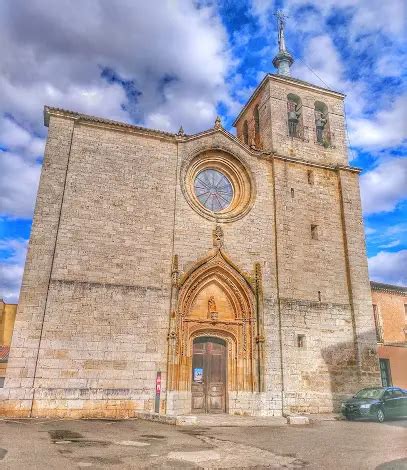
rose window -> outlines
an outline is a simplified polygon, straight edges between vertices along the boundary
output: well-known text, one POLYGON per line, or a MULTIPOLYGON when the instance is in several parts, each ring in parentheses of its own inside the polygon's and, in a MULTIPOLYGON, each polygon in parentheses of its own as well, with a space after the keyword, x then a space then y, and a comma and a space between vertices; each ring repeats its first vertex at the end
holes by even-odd
POLYGON ((194 182, 194 190, 197 198, 204 207, 212 212, 219 212, 227 208, 231 204, 233 197, 233 187, 229 179, 224 174, 217 170, 209 168, 210 169, 205 169, 198 173, 194 182))

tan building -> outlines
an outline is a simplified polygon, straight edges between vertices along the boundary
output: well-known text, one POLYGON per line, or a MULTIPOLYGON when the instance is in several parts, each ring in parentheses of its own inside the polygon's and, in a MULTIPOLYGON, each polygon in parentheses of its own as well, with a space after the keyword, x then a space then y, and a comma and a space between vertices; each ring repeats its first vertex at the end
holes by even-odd
POLYGON ((403 287, 375 282, 371 282, 373 310, 376 327, 381 377, 383 386, 393 385, 407 389, 407 288, 403 287))
POLYGON ((13 331, 17 308, 17 304, 9 304, 5 303, 1 298, 0 300, 0 387, 3 387, 11 342, 13 331))
POLYGON ((342 94, 286 76, 288 54, 283 48, 275 60, 280 74, 267 74, 236 119, 237 138, 222 128, 219 118, 211 129, 192 135, 168 133, 49 107, 44 112, 48 136, 5 386, 0 392, 1 414, 19 416, 133 416, 136 410, 153 411, 158 404, 161 413, 174 414, 217 412, 257 415, 279 415, 283 413, 332 411, 344 397, 364 386, 380 383, 359 192, 359 170, 348 165, 342 94))

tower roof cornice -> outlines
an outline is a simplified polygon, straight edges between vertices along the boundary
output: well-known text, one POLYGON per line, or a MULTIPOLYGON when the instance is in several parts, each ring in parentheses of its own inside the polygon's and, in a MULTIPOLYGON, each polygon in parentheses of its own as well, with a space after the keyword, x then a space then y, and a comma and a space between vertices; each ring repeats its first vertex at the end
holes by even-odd
POLYGON ((263 79, 260 83, 256 88, 247 102, 243 107, 233 123, 234 128, 237 123, 246 110, 250 105, 264 86, 270 81, 274 81, 294 85, 304 89, 305 90, 313 91, 330 96, 343 100, 346 95, 342 93, 315 85, 308 82, 291 77, 275 74, 266 74, 263 79))

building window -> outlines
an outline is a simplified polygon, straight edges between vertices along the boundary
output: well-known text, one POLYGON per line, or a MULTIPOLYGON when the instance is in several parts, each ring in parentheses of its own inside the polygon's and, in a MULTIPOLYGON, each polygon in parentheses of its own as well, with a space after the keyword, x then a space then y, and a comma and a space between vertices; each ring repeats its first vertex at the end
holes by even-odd
POLYGON ((384 387, 392 386, 391 375, 390 367, 390 363, 389 359, 379 359, 381 379, 383 388, 384 387))
POLYGON ((287 110, 288 130, 288 134, 290 137, 303 138, 302 112, 302 106, 301 99, 297 95, 291 94, 287 94, 287 110))
POLYGON ((295 192, 294 193, 294 188, 291 188, 291 197, 294 198, 295 192))
POLYGON ((331 142, 329 127, 328 109, 326 105, 322 102, 316 101, 315 104, 315 111, 314 109, 315 116, 316 138, 317 142, 322 145, 326 147, 330 146, 331 142))
POLYGON ((378 310, 378 306, 375 304, 373 304, 373 312, 375 325, 376 333, 376 338, 377 342, 383 342, 382 331, 380 319, 378 310))
POLYGON ((318 226, 313 224, 311 224, 311 238, 315 240, 318 240, 318 226))
POLYGON ((194 189, 196 197, 203 206, 214 213, 219 212, 225 209, 231 204, 233 197, 233 188, 232 184, 226 175, 214 168, 206 168, 197 174, 194 183, 194 189))
POLYGON ((313 185, 314 183, 314 172, 312 170, 308 170, 307 172, 307 176, 308 184, 313 185))
POLYGON ((247 146, 249 142, 249 138, 248 125, 247 120, 245 120, 243 126, 243 134, 244 142, 247 146))
POLYGON ((259 113, 259 109, 258 105, 256 105, 253 112, 254 121, 255 141, 256 147, 259 147, 260 145, 260 124, 259 113))
POLYGON ((318 291, 318 299, 320 303, 322 299, 321 292, 322 291, 318 291))
POLYGON ((305 336, 304 334, 300 334, 298 335, 297 336, 297 347, 300 348, 305 348, 305 336))

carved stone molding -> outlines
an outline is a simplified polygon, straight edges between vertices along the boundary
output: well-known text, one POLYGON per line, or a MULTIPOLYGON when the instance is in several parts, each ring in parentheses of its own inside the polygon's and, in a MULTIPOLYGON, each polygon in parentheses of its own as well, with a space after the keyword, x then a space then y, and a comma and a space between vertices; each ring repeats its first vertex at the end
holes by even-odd
POLYGON ((170 332, 170 338, 176 339, 174 353, 169 364, 169 379, 170 389, 177 390, 189 390, 191 383, 191 376, 193 341, 200 336, 214 336, 224 339, 228 345, 228 386, 230 390, 254 391, 256 387, 257 376, 256 357, 256 292, 253 285, 241 271, 235 268, 220 248, 205 259, 197 262, 195 266, 186 274, 181 277, 178 282, 178 297, 175 326, 170 332))

